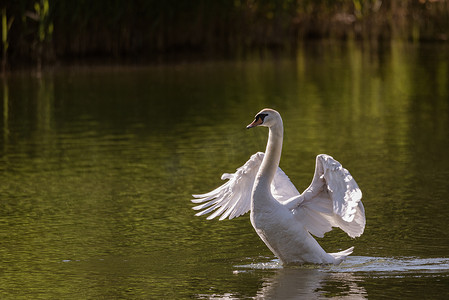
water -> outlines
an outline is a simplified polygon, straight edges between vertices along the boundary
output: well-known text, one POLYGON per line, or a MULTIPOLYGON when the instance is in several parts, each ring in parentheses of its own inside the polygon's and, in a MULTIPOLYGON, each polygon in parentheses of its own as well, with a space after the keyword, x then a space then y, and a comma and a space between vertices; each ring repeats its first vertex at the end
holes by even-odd
POLYGON ((144 67, 71 67, 44 74, 41 78, 26 74, 14 74, 2 83, 2 116, 0 142, 0 294, 2 299, 119 299, 228 298, 316 299, 336 297, 352 299, 447 298, 449 285, 448 177, 449 87, 449 52, 445 45, 411 45, 394 43, 378 52, 357 45, 313 44, 290 56, 256 56, 245 60, 174 63, 144 67), (349 169, 363 191, 367 225, 364 235, 354 240, 337 230, 318 241, 329 253, 355 246, 354 254, 341 266, 308 266, 284 269, 252 230, 248 214, 232 221, 209 221, 194 216, 190 194, 206 192, 221 184, 220 174, 234 170, 245 162, 252 153, 264 150, 267 132, 263 129, 244 130, 262 107, 272 107, 281 112, 286 129, 281 166, 300 191, 307 187, 313 175, 315 156, 319 153, 331 154, 349 169))

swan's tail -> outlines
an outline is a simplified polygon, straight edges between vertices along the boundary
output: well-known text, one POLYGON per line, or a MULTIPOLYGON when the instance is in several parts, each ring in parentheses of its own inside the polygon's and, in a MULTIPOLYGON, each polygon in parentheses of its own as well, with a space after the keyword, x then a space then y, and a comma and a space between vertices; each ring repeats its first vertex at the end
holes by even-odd
POLYGON ((335 253, 328 253, 335 258, 335 264, 338 264, 345 260, 347 256, 348 256, 353 253, 354 247, 351 247, 343 251, 335 253))

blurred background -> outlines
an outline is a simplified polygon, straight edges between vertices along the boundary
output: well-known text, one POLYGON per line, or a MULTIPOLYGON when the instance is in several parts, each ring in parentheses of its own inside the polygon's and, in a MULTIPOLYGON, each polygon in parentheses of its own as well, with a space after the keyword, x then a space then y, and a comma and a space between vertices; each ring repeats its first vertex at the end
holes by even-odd
POLYGON ((19 65, 51 65, 57 62, 65 62, 96 59, 119 61, 152 61, 184 55, 221 57, 226 56, 243 56, 249 51, 264 49, 294 50, 299 43, 315 39, 362 40, 374 44, 398 39, 415 42, 444 42, 448 40, 449 24, 449 3, 445 0, 356 0, 318 1, 296 0, 223 0, 211 1, 199 0, 187 1, 181 0, 113 1, 23 0, 7 1, 3 0, 1 5, 2 29, 3 68, 14 68, 19 65))

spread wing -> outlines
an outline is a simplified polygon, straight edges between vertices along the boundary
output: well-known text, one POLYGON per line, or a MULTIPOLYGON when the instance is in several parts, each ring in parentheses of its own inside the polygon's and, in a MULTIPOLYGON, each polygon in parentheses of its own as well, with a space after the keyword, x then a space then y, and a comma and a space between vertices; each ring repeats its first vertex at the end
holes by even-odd
MULTIPOLYGON (((213 212, 207 219, 212 219, 220 215, 219 221, 227 218, 231 219, 239 216, 249 211, 251 207, 251 196, 254 182, 265 153, 259 152, 250 157, 250 159, 233 174, 226 173, 222 175, 221 180, 229 180, 219 187, 209 193, 197 195, 193 195, 194 199, 191 201, 195 203, 201 204, 192 208, 195 210, 201 210, 195 215, 198 216, 213 212)), ((281 203, 292 197, 300 195, 299 193, 284 172, 278 168, 271 186, 271 190, 274 197, 281 203)))
POLYGON ((330 156, 323 154, 317 156, 315 173, 311 184, 300 196, 290 200, 286 204, 292 211, 309 232, 316 236, 321 237, 333 227, 339 227, 351 237, 358 237, 363 233, 365 226, 365 214, 363 205, 361 201, 362 193, 357 184, 349 172, 337 161, 330 156))
MULTIPOLYGON (((315 173, 311 185, 300 195, 284 172, 278 168, 271 186, 271 191, 274 198, 291 210, 301 224, 313 235, 321 237, 333 227, 339 227, 351 237, 357 237, 363 233, 365 226, 365 214, 363 205, 361 201, 362 193, 349 171, 342 167, 340 163, 328 155, 322 154, 317 156, 315 173)), ((256 176, 264 156, 261 151, 251 156, 248 161, 233 174, 224 173, 221 178, 228 181, 209 193, 198 195, 192 195, 196 198, 192 202, 200 204, 192 208, 201 212, 196 213, 196 217, 213 212, 206 219, 212 219, 220 215, 220 220, 227 218, 232 219, 248 212, 251 207, 251 194, 256 176)))

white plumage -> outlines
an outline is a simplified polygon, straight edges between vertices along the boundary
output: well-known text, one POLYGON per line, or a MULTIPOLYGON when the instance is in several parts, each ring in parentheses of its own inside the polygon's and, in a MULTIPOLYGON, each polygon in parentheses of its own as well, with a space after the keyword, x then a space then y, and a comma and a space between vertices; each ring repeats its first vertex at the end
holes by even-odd
POLYGON ((233 174, 224 173, 221 180, 229 180, 223 185, 208 193, 199 195, 193 195, 196 199, 191 201, 199 204, 192 209, 201 210, 195 215, 200 216, 211 212, 207 219, 211 219, 220 216, 220 220, 227 218, 231 219, 251 211, 251 222, 257 233, 274 254, 285 264, 315 263, 320 264, 338 264, 348 255, 352 253, 353 247, 337 253, 326 253, 311 235, 322 237, 334 227, 339 227, 351 237, 358 237, 363 233, 365 226, 365 217, 364 208, 361 200, 362 194, 357 184, 349 172, 337 161, 330 156, 325 154, 317 155, 315 173, 311 184, 301 195, 284 172, 278 167, 281 154, 283 134, 283 124, 279 113, 271 109, 264 109, 256 115, 255 121, 246 128, 261 126, 269 127, 269 137, 265 154, 261 152, 255 154, 241 167, 233 174))

